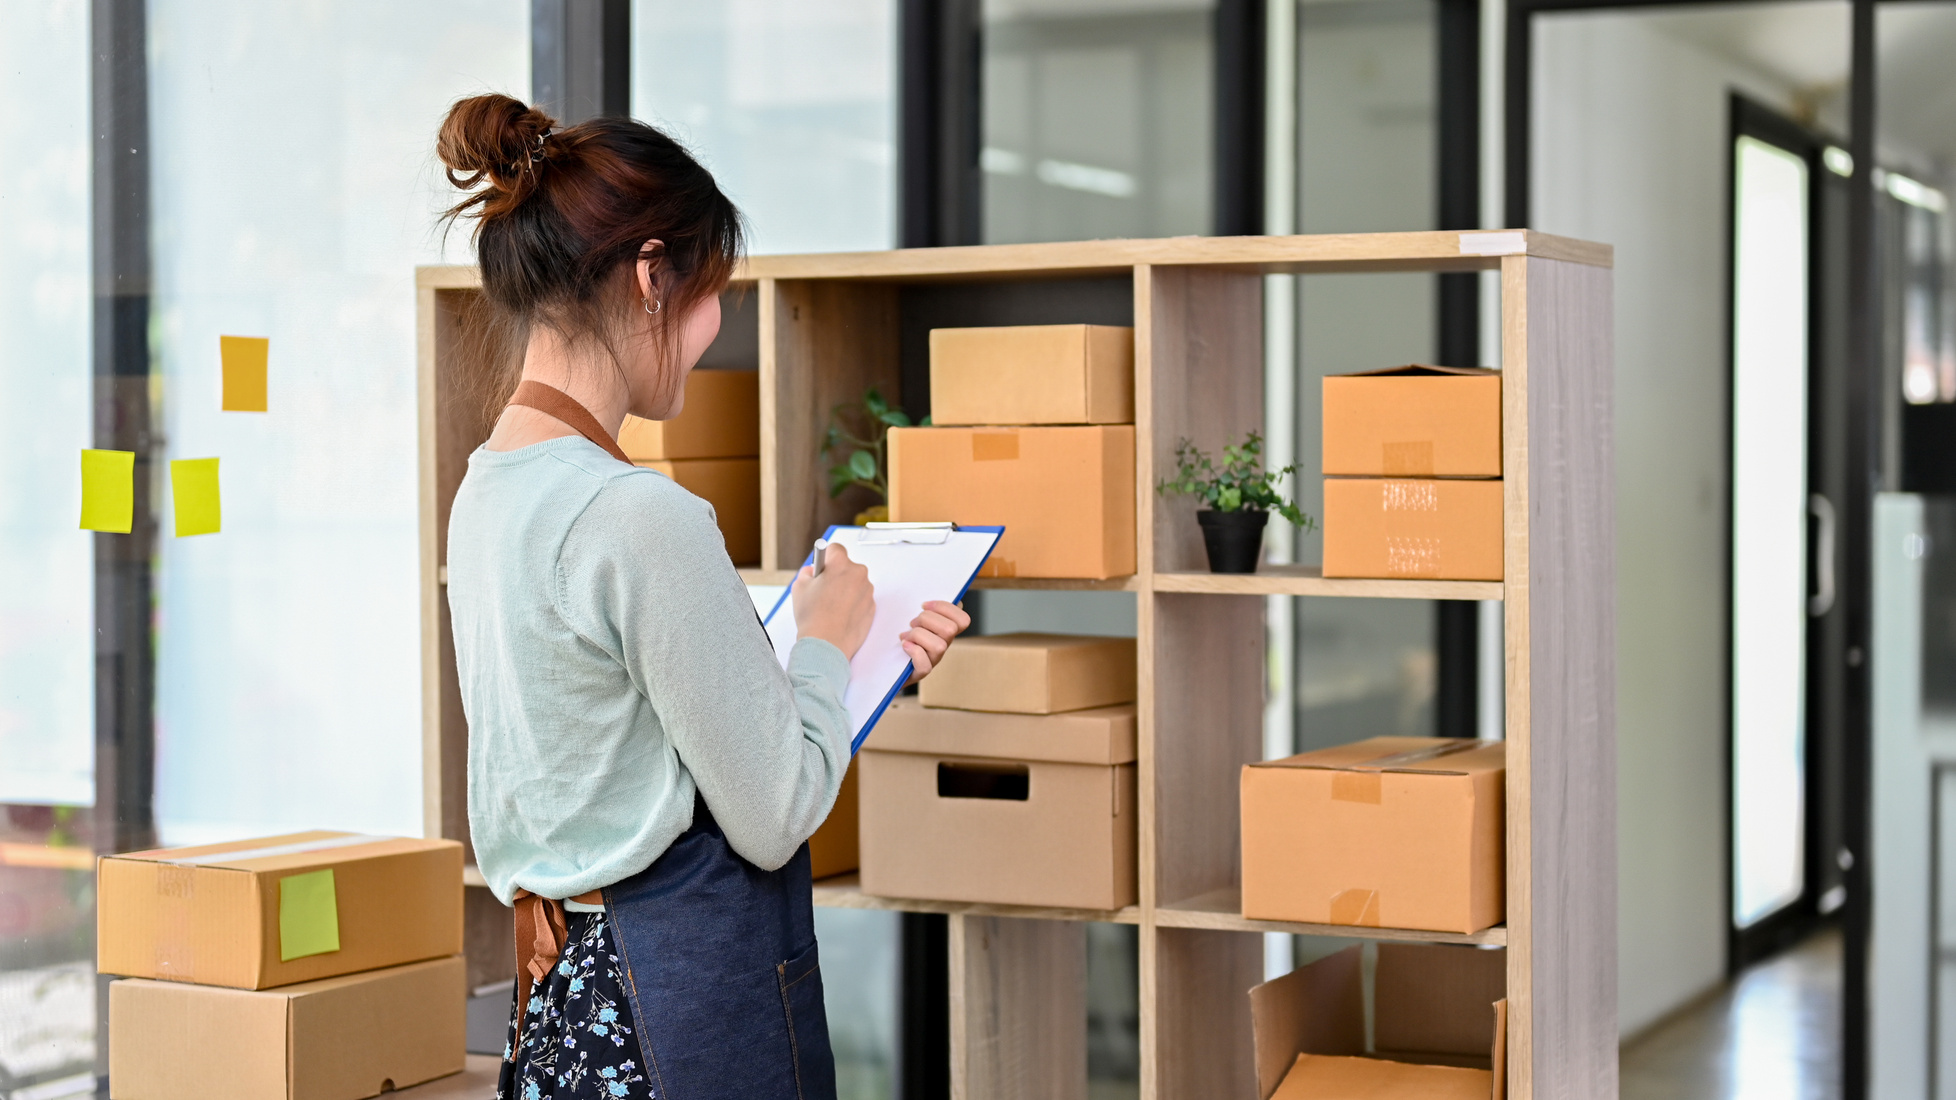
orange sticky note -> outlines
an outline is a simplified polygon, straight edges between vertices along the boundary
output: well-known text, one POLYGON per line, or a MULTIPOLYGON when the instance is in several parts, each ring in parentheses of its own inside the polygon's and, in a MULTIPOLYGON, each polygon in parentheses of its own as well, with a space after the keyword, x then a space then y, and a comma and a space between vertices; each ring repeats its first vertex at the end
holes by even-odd
POLYGON ((269 339, 257 337, 221 336, 220 343, 223 389, 221 408, 225 411, 245 411, 264 412, 268 410, 268 375, 269 339))
POLYGON ((174 460, 170 463, 176 537, 218 533, 221 528, 221 515, 218 464, 218 458, 174 460))
POLYGON ((82 497, 80 529, 116 533, 130 533, 133 521, 133 475, 134 451, 83 449, 81 453, 82 497))

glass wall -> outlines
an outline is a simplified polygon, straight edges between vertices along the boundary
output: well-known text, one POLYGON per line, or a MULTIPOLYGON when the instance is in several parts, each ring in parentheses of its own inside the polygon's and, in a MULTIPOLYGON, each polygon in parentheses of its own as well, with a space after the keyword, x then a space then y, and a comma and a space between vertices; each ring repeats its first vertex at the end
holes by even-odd
POLYGON ((632 116, 662 127, 693 149, 751 221, 755 253, 791 253, 889 248, 895 242, 896 0, 737 0, 712 4, 675 0, 633 0, 631 98, 632 116))

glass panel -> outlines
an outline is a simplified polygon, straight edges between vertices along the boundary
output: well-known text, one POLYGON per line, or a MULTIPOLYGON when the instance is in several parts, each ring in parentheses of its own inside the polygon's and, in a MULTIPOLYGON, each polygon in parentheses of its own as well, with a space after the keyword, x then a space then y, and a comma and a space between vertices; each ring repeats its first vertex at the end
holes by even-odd
POLYGON ((983 235, 986 243, 1167 236, 1208 233, 1212 224, 1212 0, 985 0, 983 11, 983 235))
POLYGON ((527 95, 529 8, 522 0, 450 0, 437 4, 332 4, 292 8, 243 2, 157 0, 149 6, 155 287, 152 339, 158 362, 165 459, 220 458, 222 532, 177 539, 165 491, 158 568, 157 821, 166 844, 324 827, 418 836, 422 829, 416 383, 415 264, 470 261, 466 230, 442 237, 434 217, 453 197, 431 154, 438 123, 456 97, 490 88, 527 95), (270 338, 269 413, 220 412, 219 336, 270 338))
POLYGON ((0 404, 0 468, 9 471, 0 505, 0 633, 0 1088, 41 1085, 47 1097, 94 1089, 95 1034, 91 839, 88 808, 93 802, 93 536, 80 530, 79 451, 91 445, 89 65, 88 8, 82 4, 6 4, 0 43, 0 101, 13 105, 0 121, 0 286, 0 331, 7 335, 3 372, 9 398, 0 404))
POLYGON ((1800 898, 1804 886, 1805 820, 1804 716, 1807 528, 1806 444, 1808 170, 1802 157, 1749 137, 1737 139, 1734 187, 1733 485, 1732 512, 1734 923, 1744 928, 1800 898))
POLYGON ((896 6, 894 0, 734 0, 720 5, 690 0, 634 0, 632 7, 632 114, 663 128, 691 147, 750 221, 754 253, 790 253, 888 248, 895 244, 896 6))

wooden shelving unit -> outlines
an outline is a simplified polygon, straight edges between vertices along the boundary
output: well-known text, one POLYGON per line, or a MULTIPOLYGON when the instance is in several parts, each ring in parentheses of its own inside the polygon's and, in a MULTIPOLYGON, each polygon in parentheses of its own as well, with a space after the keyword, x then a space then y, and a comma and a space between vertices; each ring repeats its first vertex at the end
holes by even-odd
MULTIPOLYGON (((1140 669, 1140 902, 1114 913, 865 897, 850 875, 816 884, 816 904, 945 913, 950 918, 954 1096, 1084 1098, 1084 921, 1131 923, 1139 928, 1143 1097, 1254 1097, 1247 989, 1261 979, 1263 931, 1508 948, 1509 1095, 1517 1100, 1614 1097, 1617 1090, 1611 249, 1527 231, 1080 242, 752 259, 738 273, 719 347, 748 350, 761 372, 763 553, 748 582, 782 584, 825 524, 847 521, 865 502, 827 498, 816 453, 828 409, 873 385, 916 402, 927 379, 917 334, 937 325, 1087 321, 1136 327, 1138 572, 1110 582, 993 580, 984 587, 1129 591, 1137 601, 1140 669), (1161 501, 1152 490, 1181 436, 1213 446, 1263 423, 1262 300, 1265 273, 1499 271, 1501 290, 1506 540, 1504 581, 1329 580, 1307 565, 1230 578, 1208 573, 1190 503, 1161 501), (1264 601, 1268 595, 1504 600, 1507 770, 1507 924, 1471 936, 1249 920, 1239 915, 1238 771, 1262 755, 1264 601)), ((463 728, 441 582, 448 502, 487 426, 480 394, 455 383, 476 365, 477 276, 472 267, 420 269, 426 823, 429 833, 465 839, 463 728)), ((500 953, 509 931, 472 901, 471 938, 500 953)))

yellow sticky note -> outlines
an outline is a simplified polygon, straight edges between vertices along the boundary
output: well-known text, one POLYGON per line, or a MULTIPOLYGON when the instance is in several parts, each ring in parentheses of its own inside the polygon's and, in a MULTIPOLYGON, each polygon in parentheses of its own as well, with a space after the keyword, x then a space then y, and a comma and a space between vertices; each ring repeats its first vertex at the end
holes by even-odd
POLYGON ((338 951, 340 947, 334 871, 327 869, 284 877, 279 880, 279 924, 281 961, 338 951))
POLYGON ((265 412, 268 408, 268 338, 253 337, 221 336, 220 343, 223 389, 221 408, 225 411, 244 411, 265 412))
POLYGON ((134 451, 83 449, 81 453, 82 497, 80 529, 116 533, 130 533, 133 521, 133 477, 134 451))
POLYGON ((217 533, 221 530, 221 515, 218 458, 172 460, 170 465, 175 519, 175 536, 180 537, 217 533))

